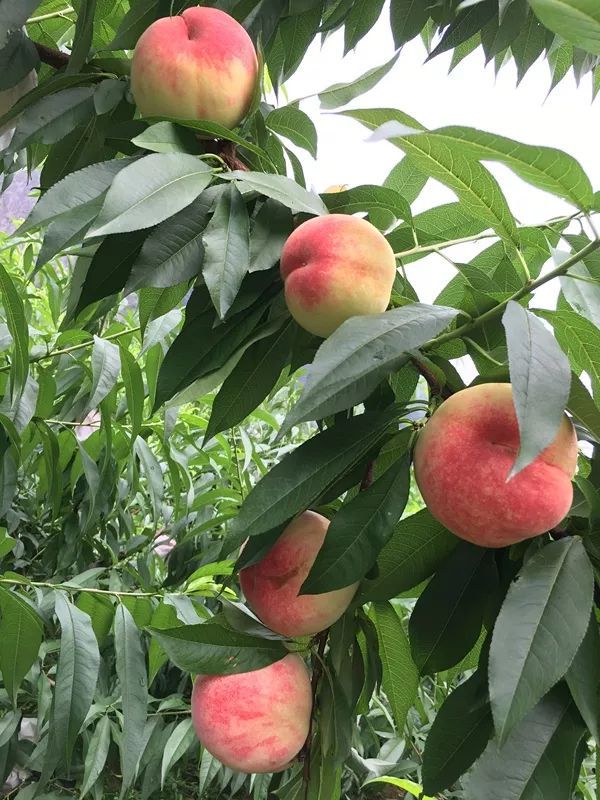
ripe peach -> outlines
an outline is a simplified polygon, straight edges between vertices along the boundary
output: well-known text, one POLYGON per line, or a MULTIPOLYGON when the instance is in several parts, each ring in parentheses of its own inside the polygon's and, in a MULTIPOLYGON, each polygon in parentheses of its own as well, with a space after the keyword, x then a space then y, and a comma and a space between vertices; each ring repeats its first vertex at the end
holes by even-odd
POLYGON ((306 511, 290 523, 273 547, 261 561, 240 570, 240 583, 249 605, 265 624, 274 631, 290 637, 296 637, 315 634, 332 625, 344 612, 349 605, 358 587, 358 583, 333 591, 315 595, 299 595, 300 588, 308 575, 325 538, 330 523, 324 516, 311 511, 306 511))
POLYGON ((258 63, 255 48, 247 32, 235 19, 218 9, 203 7, 194 7, 185 10, 181 16, 160 18, 147 28, 138 41, 133 55, 131 72, 132 90, 138 108, 142 115, 172 116, 183 119, 207 120, 229 127, 235 127, 249 111, 258 75, 258 63))
POLYGON ((458 392, 446 400, 426 425, 417 442, 414 464, 416 480, 429 510, 442 524, 459 537, 484 547, 503 547, 540 534, 557 525, 569 511, 573 495, 571 480, 576 470, 577 442, 574 427, 565 415, 555 441, 528 466, 512 478, 507 480, 516 458, 520 442, 511 384, 482 384, 458 392))
POLYGON ((312 703, 311 687, 307 667, 297 654, 289 654, 281 660, 264 668, 249 672, 225 676, 198 676, 195 681, 192 696, 192 721, 199 740, 208 751, 225 765, 234 770, 251 773, 269 773, 284 770, 301 749, 308 735, 312 703))
POLYGON ((382 234, 368 221, 351 215, 330 214, 311 219, 299 226, 286 241, 281 254, 281 273, 285 283, 285 298, 291 314, 300 325, 308 331, 322 337, 327 337, 348 318, 358 315, 376 314, 385 311, 389 303, 396 270, 395 258, 392 249, 382 234))

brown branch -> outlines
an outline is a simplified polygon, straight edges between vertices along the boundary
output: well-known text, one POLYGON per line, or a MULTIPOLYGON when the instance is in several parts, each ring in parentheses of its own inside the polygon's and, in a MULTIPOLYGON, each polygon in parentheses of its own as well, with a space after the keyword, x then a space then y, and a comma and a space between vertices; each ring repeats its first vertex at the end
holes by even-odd
POLYGON ((364 476, 363 476, 360 487, 360 491, 366 491, 372 485, 374 477, 374 460, 368 463, 364 476))
POLYGON ((225 163, 230 170, 249 171, 249 167, 242 161, 238 158, 237 153, 236 146, 233 142, 226 140, 201 140, 206 152, 219 156, 225 163))
POLYGON ((299 756, 303 761, 303 782, 305 786, 305 791, 307 794, 310 777, 311 748, 313 731, 313 723, 316 707, 316 699, 318 686, 323 670, 323 661, 324 653, 329 633, 329 628, 318 634, 317 639, 317 657, 313 653, 312 664, 311 693, 312 695, 312 711, 309 723, 309 728, 307 738, 299 756))
POLYGON ((58 70, 66 66, 69 62, 69 55, 57 49, 51 48, 38 42, 33 42, 36 48, 41 61, 46 64, 58 70))
POLYGON ((441 397, 443 399, 447 399, 452 395, 452 391, 446 386, 442 386, 433 372, 428 368, 426 364, 422 362, 416 357, 412 357, 411 362, 425 379, 433 396, 441 397))

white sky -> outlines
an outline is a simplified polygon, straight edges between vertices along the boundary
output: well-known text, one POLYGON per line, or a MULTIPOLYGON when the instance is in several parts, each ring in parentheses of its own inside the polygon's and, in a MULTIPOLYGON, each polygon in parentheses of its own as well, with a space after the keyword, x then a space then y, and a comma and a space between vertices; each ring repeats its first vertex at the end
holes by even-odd
MULTIPOLYGON (((547 97, 550 80, 549 64, 540 58, 517 88, 515 64, 507 65, 495 76, 493 64, 486 66, 481 48, 469 56, 448 76, 451 54, 444 54, 425 64, 426 51, 419 39, 407 44, 392 71, 374 88, 351 103, 354 108, 395 107, 413 116, 430 128, 453 124, 470 126, 507 136, 527 143, 559 147, 579 159, 596 189, 600 188, 600 101, 591 104, 591 84, 588 76, 578 89, 571 74, 547 97)), ((307 100, 301 106, 315 122, 320 137, 317 162, 302 154, 308 181, 318 192, 333 184, 380 184, 404 154, 388 142, 366 143, 368 131, 355 121, 320 111, 318 100, 307 100)), ((289 100, 319 91, 334 83, 348 81, 390 59, 394 49, 386 10, 377 24, 355 49, 343 59, 343 36, 338 33, 329 38, 322 49, 313 45, 301 67, 286 86, 289 100)), ((572 213, 574 209, 558 198, 530 187, 501 165, 488 165, 497 178, 517 219, 525 223, 538 223, 555 216, 572 213)), ((436 254, 409 266, 409 276, 422 301, 430 302, 454 273, 453 268, 436 254)), ((456 199, 442 185, 430 183, 413 208, 415 212, 456 199)), ((477 251, 470 245, 451 249, 447 252, 456 260, 467 259, 477 251)), ((536 298, 538 305, 551 305, 557 289, 551 287, 536 298)))

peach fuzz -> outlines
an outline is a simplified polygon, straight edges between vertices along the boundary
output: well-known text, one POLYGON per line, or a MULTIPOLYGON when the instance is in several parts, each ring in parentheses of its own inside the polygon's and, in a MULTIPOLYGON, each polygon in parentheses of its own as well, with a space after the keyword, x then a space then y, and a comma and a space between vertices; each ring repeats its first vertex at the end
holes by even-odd
POLYGON ((510 545, 548 531, 559 523, 569 511, 573 496, 571 479, 575 473, 577 460, 577 442, 574 427, 565 415, 555 441, 528 466, 512 478, 507 480, 516 458, 520 442, 511 384, 482 384, 458 392, 445 401, 421 432, 415 450, 414 468, 416 480, 426 504, 432 515, 457 536, 483 547, 501 547, 510 545))
POLYGON ((207 120, 232 128, 237 125, 249 111, 258 77, 258 63, 255 48, 245 29, 234 18, 215 8, 195 7, 185 10, 181 16, 163 17, 151 24, 138 40, 132 60, 131 78, 132 92, 139 110, 143 116, 170 116, 182 119, 207 120))
POLYGON ((307 577, 325 538, 330 522, 321 515, 311 511, 306 511, 290 523, 271 549, 261 561, 240 571, 240 583, 248 604, 264 624, 276 632, 289 637, 297 637, 316 634, 333 624, 347 609, 358 587, 358 583, 333 591, 315 595, 299 595, 301 587, 307 577))
POLYGON ((289 311, 301 327, 318 336, 326 337, 351 316, 374 314, 385 311, 389 303, 396 272, 396 264, 393 251, 383 235, 370 222, 358 217, 341 214, 330 214, 311 219, 300 225, 290 236, 283 247, 280 264, 285 286, 285 297, 289 311))
POLYGON ((312 705, 311 685, 307 668, 299 655, 291 654, 273 664, 255 671, 224 676, 198 676, 195 681, 192 696, 192 721, 198 738, 205 748, 223 764, 237 771, 252 773, 278 772, 286 768, 302 747, 308 735, 312 705))

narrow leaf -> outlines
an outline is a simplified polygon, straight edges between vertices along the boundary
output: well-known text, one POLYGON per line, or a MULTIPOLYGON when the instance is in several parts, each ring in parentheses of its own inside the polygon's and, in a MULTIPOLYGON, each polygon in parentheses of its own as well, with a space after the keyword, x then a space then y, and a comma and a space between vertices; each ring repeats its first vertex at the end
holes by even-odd
POLYGON ((391 707, 398 735, 402 737, 408 712, 416 700, 419 681, 419 672, 412 659, 409 641, 397 612, 390 603, 376 603, 373 607, 373 615, 380 647, 380 653, 383 670, 383 687, 391 707))
POLYGON ((119 604, 115 616, 115 637, 116 669, 121 689, 121 703, 123 715, 123 735, 121 743, 122 794, 132 785, 136 777, 137 767, 142 751, 144 725, 146 721, 148 696, 145 658, 140 633, 130 613, 124 605, 119 604))
POLYGON ((551 543, 530 559, 521 570, 519 580, 511 585, 495 624, 490 653, 490 697, 496 732, 501 742, 505 741, 513 728, 532 708, 538 700, 564 676, 571 664, 582 642, 589 624, 594 581, 592 568, 579 537, 551 543))
POLYGON ((204 250, 203 276, 220 319, 223 319, 236 297, 243 279, 249 268, 249 218, 245 203, 235 184, 231 183, 217 204, 213 217, 207 225, 202 238, 204 250))
POLYGON ((519 426, 520 442, 519 452, 510 474, 511 478, 533 462, 542 451, 554 441, 562 423, 566 404, 569 396, 571 371, 568 360, 551 333, 536 316, 512 300, 507 306, 502 319, 507 338, 510 374, 514 401, 519 426))

